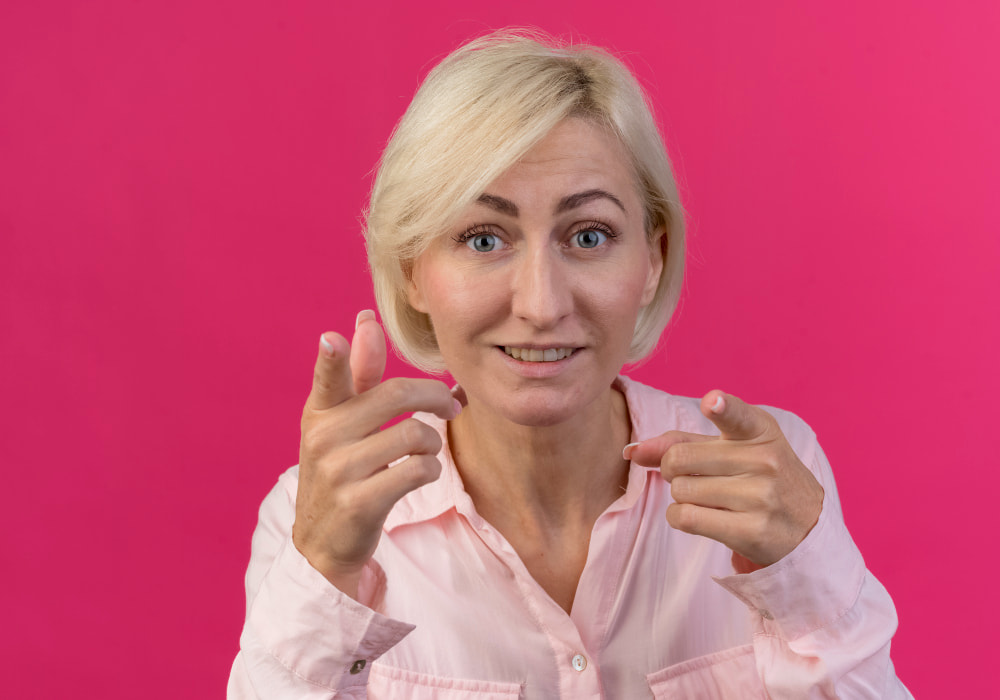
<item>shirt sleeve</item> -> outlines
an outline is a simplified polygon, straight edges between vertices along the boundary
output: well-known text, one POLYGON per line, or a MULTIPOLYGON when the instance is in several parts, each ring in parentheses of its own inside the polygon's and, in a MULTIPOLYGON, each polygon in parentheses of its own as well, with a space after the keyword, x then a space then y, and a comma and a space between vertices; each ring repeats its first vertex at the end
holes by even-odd
POLYGON ((758 672, 771 699, 831 698, 876 698, 901 699, 913 697, 896 677, 890 657, 890 643, 898 622, 893 602, 882 584, 869 572, 844 523, 831 469, 811 430, 795 418, 799 425, 781 426, 804 463, 809 466, 826 491, 818 523, 796 549, 776 563, 753 572, 719 578, 715 580, 747 605, 755 620, 753 642, 758 672))
POLYGON ((262 700, 291 697, 306 699, 365 697, 368 675, 372 662, 405 637, 415 627, 386 617, 375 611, 387 585, 381 568, 373 561, 363 572, 358 602, 338 590, 307 562, 291 541, 297 475, 294 469, 284 474, 261 505, 258 525, 253 536, 251 557, 246 576, 247 614, 240 641, 240 651, 232 667, 227 694, 229 700, 262 700))

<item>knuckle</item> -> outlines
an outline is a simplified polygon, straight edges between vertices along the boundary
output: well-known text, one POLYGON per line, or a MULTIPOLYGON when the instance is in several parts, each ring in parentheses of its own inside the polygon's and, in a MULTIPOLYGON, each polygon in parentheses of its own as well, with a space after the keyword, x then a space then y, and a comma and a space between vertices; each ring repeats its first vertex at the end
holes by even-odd
POLYGON ((778 433, 781 433, 779 424, 775 416, 769 411, 759 408, 758 411, 762 421, 767 427, 778 433))
POLYGON ((437 394, 443 398, 452 399, 451 388, 443 381, 436 379, 429 379, 424 380, 429 391, 437 394))
POLYGON ((690 478, 681 476, 674 478, 670 485, 671 494, 674 500, 678 502, 686 502, 691 500, 693 495, 693 485, 690 478))
POLYGON ((755 546, 759 547, 764 545, 774 538, 771 537, 772 530, 769 518, 762 514, 750 519, 748 526, 746 539, 755 546))
POLYGON ((777 508, 781 500, 781 491, 776 480, 768 479, 761 484, 758 489, 758 497, 764 505, 771 509, 777 508))
POLYGON ((683 443, 682 433, 677 430, 672 430, 662 434, 660 438, 664 447, 665 453, 668 452, 683 443))
POLYGON ((395 429, 404 447, 409 450, 420 441, 421 434, 420 427, 415 419, 411 418, 407 418, 399 422, 395 429))
POLYGON ((429 428, 419 421, 413 418, 407 418, 400 424, 404 434, 404 438, 408 446, 412 448, 419 446, 426 441, 429 428))
POLYGON ((339 477, 338 481, 356 480, 359 474, 369 473, 372 468, 371 459, 359 444, 355 444, 339 451, 336 460, 336 467, 331 459, 330 473, 332 478, 335 474, 339 477))
POLYGON ((418 454, 410 457, 405 463, 407 468, 411 483, 415 485, 420 485, 435 480, 440 475, 441 469, 441 463, 436 457, 426 454, 418 454))
POLYGON ((693 531, 697 529, 700 521, 698 508, 682 504, 678 516, 678 520, 680 528, 686 531, 693 531))
POLYGON ((744 492, 744 496, 746 500, 747 510, 750 512, 766 512, 771 506, 771 502, 768 498, 766 492, 758 488, 747 488, 744 492))
POLYGON ((674 503, 667 507, 667 519, 669 524, 675 528, 687 532, 691 532, 697 529, 698 520, 697 509, 686 504, 678 503, 674 503))
POLYGON ((661 466, 672 474, 681 472, 683 467, 690 461, 690 452, 685 443, 678 443, 670 446, 665 452, 661 461, 661 466))
POLYGON ((673 448, 668 448, 662 455, 660 461, 661 469, 666 473, 671 472, 675 461, 675 453, 673 452, 673 448))
POLYGON ((349 523, 356 524, 366 519, 370 507, 369 502, 360 488, 343 487, 334 491, 331 495, 331 509, 337 514, 339 518, 349 523))
POLYGON ((357 457, 354 445, 339 445, 331 444, 329 439, 304 434, 300 447, 300 480, 302 475, 308 475, 312 489, 321 489, 332 492, 351 481, 350 475, 356 467, 357 457))
POLYGON ((756 512, 765 512, 771 508, 774 501, 773 499, 776 494, 773 481, 769 479, 753 478, 749 478, 743 486, 742 490, 743 496, 747 504, 748 510, 756 512))
POLYGON ((379 389, 382 394, 385 401, 392 405, 399 405, 404 403, 410 394, 410 389, 404 379, 400 378, 391 378, 379 384, 379 389))
POLYGON ((321 452, 322 441, 318 433, 315 429, 304 429, 301 436, 300 445, 300 460, 304 462, 312 462, 321 452))
MULTIPOLYGON (((450 406, 454 398, 451 393, 450 388, 443 382, 439 380, 425 380, 418 385, 421 399, 424 403, 422 410, 435 410, 441 407, 450 406)), ((418 390, 416 385, 411 392, 418 390)))
POLYGON ((414 418, 408 418, 398 424, 401 432, 401 437, 408 451, 413 452, 436 452, 440 450, 442 443, 441 439, 436 430, 414 418))
POLYGON ((767 540, 767 535, 771 518, 769 513, 765 510, 752 510, 743 512, 737 522, 737 529, 741 540, 756 546, 767 540))
POLYGON ((325 393, 330 392, 334 388, 332 383, 326 372, 322 371, 321 367, 315 367, 313 375, 313 384, 315 389, 325 393))
POLYGON ((766 474, 773 477, 780 473, 782 469, 781 459, 779 455, 769 451, 761 462, 762 470, 766 474))

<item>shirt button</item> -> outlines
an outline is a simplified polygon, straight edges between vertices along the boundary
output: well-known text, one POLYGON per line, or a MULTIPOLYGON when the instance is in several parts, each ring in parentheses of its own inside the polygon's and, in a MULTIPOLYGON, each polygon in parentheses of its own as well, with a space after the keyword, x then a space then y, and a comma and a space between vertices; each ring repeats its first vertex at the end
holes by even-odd
POLYGON ((761 608, 757 611, 763 619, 768 620, 773 620, 772 614, 766 609, 761 608))
POLYGON ((586 657, 580 654, 576 654, 572 659, 572 666, 576 671, 581 672, 586 669, 587 665, 587 661, 586 657))
POLYGON ((349 671, 350 674, 355 675, 359 674, 364 669, 366 665, 366 661, 363 659, 359 659, 354 662, 351 667, 349 671))

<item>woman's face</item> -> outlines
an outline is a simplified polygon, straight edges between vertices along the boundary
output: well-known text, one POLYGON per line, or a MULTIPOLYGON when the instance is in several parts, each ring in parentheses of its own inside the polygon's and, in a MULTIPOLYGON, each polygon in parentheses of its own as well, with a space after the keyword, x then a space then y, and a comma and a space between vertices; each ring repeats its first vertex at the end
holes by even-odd
POLYGON ((415 261, 408 296, 413 307, 430 316, 447 370, 466 391, 471 407, 477 403, 520 425, 553 425, 573 418, 584 408, 609 395, 610 385, 626 360, 638 311, 652 300, 662 267, 662 255, 647 242, 643 212, 630 165, 617 140, 586 120, 571 118, 559 124, 464 212, 457 227, 435 240, 415 261))

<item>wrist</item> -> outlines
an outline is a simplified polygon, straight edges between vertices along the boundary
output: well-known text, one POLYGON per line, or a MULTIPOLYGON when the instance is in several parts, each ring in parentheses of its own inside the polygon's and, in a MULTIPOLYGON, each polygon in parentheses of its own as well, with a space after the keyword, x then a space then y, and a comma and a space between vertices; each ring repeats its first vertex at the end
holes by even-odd
POLYGON ((328 582, 339 590, 353 599, 358 600, 360 585, 364 564, 344 565, 324 553, 314 551, 310 548, 302 545, 298 542, 293 532, 292 542, 301 555, 306 559, 310 566, 321 574, 328 582))

